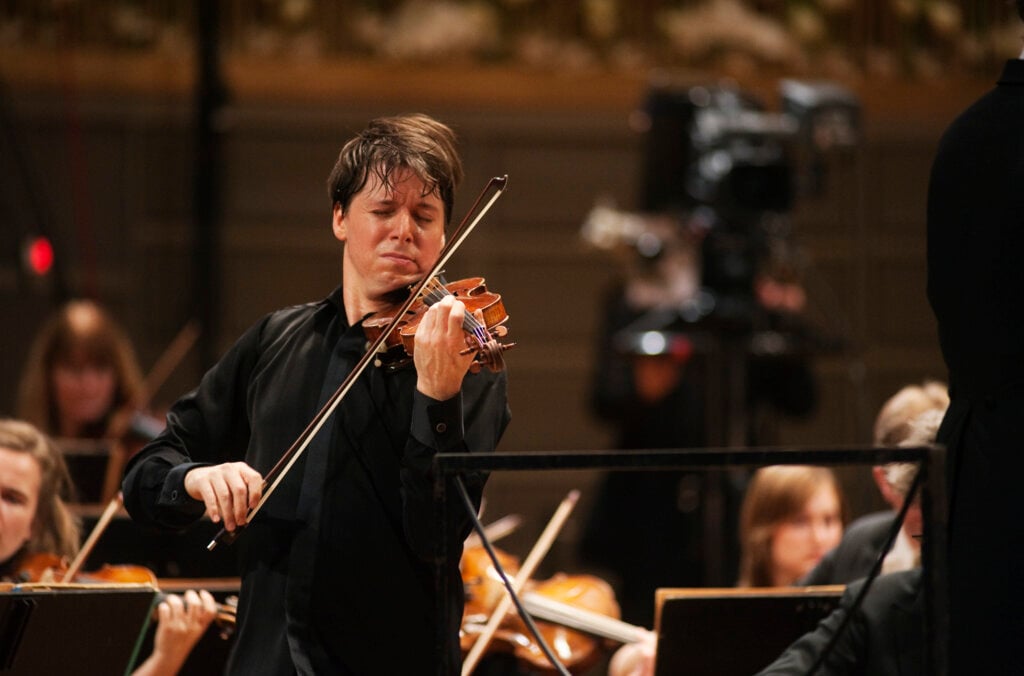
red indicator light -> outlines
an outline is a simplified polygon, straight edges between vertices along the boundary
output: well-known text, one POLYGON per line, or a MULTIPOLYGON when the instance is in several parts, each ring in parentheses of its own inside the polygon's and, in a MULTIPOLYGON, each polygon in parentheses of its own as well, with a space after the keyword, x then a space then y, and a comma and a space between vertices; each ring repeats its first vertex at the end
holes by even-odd
POLYGON ((41 236, 37 236, 30 240, 24 250, 26 263, 33 274, 40 276, 46 275, 52 267, 54 260, 54 253, 53 248, 49 240, 45 237, 41 236))

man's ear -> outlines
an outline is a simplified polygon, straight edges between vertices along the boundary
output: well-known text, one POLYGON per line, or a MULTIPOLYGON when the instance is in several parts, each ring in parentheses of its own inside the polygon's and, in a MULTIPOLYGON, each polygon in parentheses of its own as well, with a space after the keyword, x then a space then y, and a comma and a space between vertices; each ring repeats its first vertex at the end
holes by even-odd
POLYGON ((347 238, 347 225, 345 221, 342 204, 335 202, 332 213, 332 228, 335 238, 342 242, 345 242, 347 238))

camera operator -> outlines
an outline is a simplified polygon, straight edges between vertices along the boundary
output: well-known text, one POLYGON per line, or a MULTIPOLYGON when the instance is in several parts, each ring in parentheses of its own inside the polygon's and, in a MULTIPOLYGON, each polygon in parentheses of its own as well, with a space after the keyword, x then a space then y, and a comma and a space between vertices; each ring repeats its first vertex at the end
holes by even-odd
MULTIPOLYGON (((616 449, 665 449, 770 443, 759 417, 807 416, 817 404, 816 384, 809 361, 808 332, 801 316, 806 300, 784 213, 792 200, 790 168, 776 129, 756 116, 744 118, 755 125, 740 135, 710 137, 698 109, 680 117, 691 132, 682 135, 683 149, 656 137, 657 118, 648 133, 648 159, 653 159, 652 172, 669 165, 655 157, 666 152, 686 158, 683 174, 667 184, 663 175, 647 179, 647 217, 620 214, 617 223, 604 208, 595 209, 582 234, 605 249, 611 241, 632 250, 632 257, 604 299, 604 320, 597 347, 590 406, 597 418, 614 426, 616 449)), ((650 625, 654 617, 654 592, 657 587, 727 586, 736 581, 736 525, 746 474, 731 472, 607 472, 584 530, 580 554, 584 562, 612 574, 624 621, 650 625)), ((714 92, 702 91, 709 108, 736 105, 747 115, 749 106, 735 98, 716 101, 714 92)))

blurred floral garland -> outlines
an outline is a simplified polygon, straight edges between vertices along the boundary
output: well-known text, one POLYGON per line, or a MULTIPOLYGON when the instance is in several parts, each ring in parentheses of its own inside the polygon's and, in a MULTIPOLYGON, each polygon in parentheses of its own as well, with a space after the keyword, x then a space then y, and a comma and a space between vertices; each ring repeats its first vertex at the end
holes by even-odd
MULTIPOLYGON (((771 69, 794 74, 852 77, 937 77, 957 73, 991 73, 996 64, 1019 53, 1024 29, 1009 3, 948 0, 230 0, 221 6, 222 40, 228 52, 298 59, 375 58, 401 62, 508 63, 549 70, 597 69, 630 70, 659 66, 715 69, 737 74, 771 69)), ((194 11, 193 4, 171 0, 7 0, 0 9, 0 46, 68 44, 172 53, 190 49, 194 11)))

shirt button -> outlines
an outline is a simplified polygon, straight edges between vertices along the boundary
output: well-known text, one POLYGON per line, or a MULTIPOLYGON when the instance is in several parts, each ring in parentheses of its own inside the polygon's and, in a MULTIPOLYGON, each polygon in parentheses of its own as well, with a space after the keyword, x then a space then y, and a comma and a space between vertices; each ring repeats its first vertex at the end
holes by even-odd
POLYGON ((176 501, 178 498, 178 492, 177 490, 173 490, 171 494, 171 496, 172 500, 176 501))
POLYGON ((439 422, 435 427, 435 431, 439 434, 444 434, 447 429, 447 425, 443 422, 439 422))

